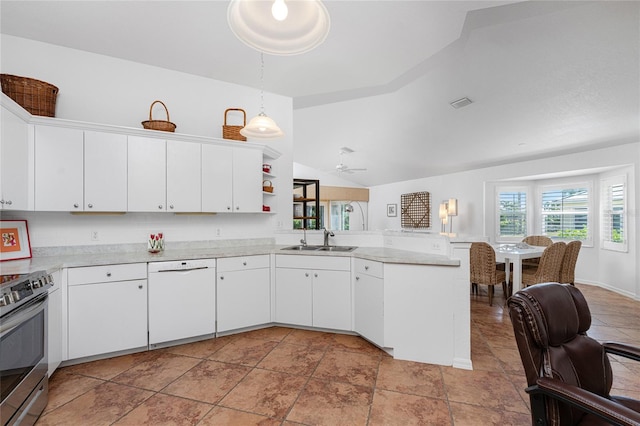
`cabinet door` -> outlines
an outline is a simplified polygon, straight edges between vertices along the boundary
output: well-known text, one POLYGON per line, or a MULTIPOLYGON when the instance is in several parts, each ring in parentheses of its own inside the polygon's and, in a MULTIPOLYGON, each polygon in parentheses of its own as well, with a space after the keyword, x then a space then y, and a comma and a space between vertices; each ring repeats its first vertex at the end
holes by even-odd
POLYGON ((28 170, 29 146, 28 142, 29 136, 28 125, 20 118, 3 107, 1 113, 0 166, 0 209, 9 210, 28 210, 28 170))
POLYGON ((69 359, 91 356, 147 346, 147 280, 142 280, 125 281, 69 286, 68 293, 68 331, 69 359))
POLYGON ((351 330, 351 297, 350 272, 346 271, 317 270, 313 272, 313 326, 317 327, 341 330, 351 330))
POLYGON ((270 274, 268 268, 241 271, 219 272, 217 279, 217 331, 220 332, 270 323, 270 274))
POLYGON ((232 185, 233 179, 233 151, 231 147, 217 146, 214 145, 202 144, 202 211, 207 212, 231 212, 233 207, 233 190, 232 185))
POLYGON ((176 141, 167 141, 167 207, 168 211, 180 212, 201 212, 201 144, 197 143, 176 141))
POLYGON ((354 331, 379 346, 384 347, 384 280, 380 278, 356 272, 354 284, 354 331))
POLYGON ((166 144, 165 140, 144 137, 130 136, 128 140, 128 211, 147 212, 153 212, 166 211, 166 144))
POLYGON ((238 149, 234 149, 233 158, 233 188, 234 212, 262 212, 262 152, 252 149, 238 149))
POLYGON ((279 323, 308 326, 312 326, 312 273, 308 270, 298 269, 276 268, 275 303, 275 321, 279 323))
POLYGON ((101 212, 112 211, 127 212, 127 135, 89 131, 84 131, 84 211, 97 211, 101 212))
POLYGON ((35 126, 35 210, 42 211, 83 211, 83 180, 83 134, 82 130, 42 126, 35 126))

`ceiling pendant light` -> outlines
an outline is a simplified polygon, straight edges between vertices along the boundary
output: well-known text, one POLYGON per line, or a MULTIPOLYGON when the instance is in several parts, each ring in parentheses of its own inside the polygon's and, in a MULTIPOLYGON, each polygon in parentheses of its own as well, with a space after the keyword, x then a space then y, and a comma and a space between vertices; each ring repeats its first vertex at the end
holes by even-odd
POLYGON ((259 51, 275 55, 295 55, 307 52, 322 44, 327 37, 330 27, 330 19, 328 11, 321 0, 231 0, 227 12, 228 23, 233 33, 245 44, 259 51))
POLYGON ((249 138, 260 138, 262 139, 282 137, 284 133, 273 120, 264 113, 264 96, 263 85, 264 65, 263 52, 260 53, 261 64, 260 83, 261 83, 260 94, 261 101, 260 102, 260 112, 256 117, 252 118, 246 126, 240 130, 240 134, 249 138))

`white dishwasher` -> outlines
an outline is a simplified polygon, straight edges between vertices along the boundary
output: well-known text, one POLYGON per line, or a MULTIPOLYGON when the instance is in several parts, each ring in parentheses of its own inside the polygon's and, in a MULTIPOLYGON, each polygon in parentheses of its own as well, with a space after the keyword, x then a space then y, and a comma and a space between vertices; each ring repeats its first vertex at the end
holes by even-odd
POLYGON ((216 278, 215 267, 216 259, 197 259, 184 261, 152 262, 148 264, 148 299, 149 345, 153 346, 161 343, 201 336, 215 334, 215 282, 216 278))

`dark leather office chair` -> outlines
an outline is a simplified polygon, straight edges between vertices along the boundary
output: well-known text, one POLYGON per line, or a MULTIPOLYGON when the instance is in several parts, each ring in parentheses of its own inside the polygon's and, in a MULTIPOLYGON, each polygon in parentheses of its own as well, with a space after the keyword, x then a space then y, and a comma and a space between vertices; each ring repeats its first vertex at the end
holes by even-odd
POLYGON ((613 354, 640 361, 640 348, 616 343, 600 343, 586 334, 591 324, 591 315, 585 298, 577 288, 568 284, 544 283, 521 290, 507 300, 517 343, 529 386, 526 390, 530 397, 532 416, 532 424, 561 426, 570 425, 640 425, 640 401, 624 397, 614 397, 609 394, 612 383, 612 370, 607 354, 613 354))

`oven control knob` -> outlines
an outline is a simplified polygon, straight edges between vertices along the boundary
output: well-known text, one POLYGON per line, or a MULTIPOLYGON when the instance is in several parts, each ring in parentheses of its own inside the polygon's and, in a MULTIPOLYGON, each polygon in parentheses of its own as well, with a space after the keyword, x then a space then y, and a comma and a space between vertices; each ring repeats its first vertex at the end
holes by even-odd
POLYGON ((14 303, 20 300, 20 295, 18 291, 12 291, 11 293, 12 299, 14 303))
POLYGON ((38 280, 35 280, 31 282, 31 287, 32 289, 36 289, 42 287, 42 283, 38 280))
POLYGON ((11 303, 9 299, 8 295, 2 295, 2 297, 0 297, 0 307, 8 305, 10 303, 11 303))

